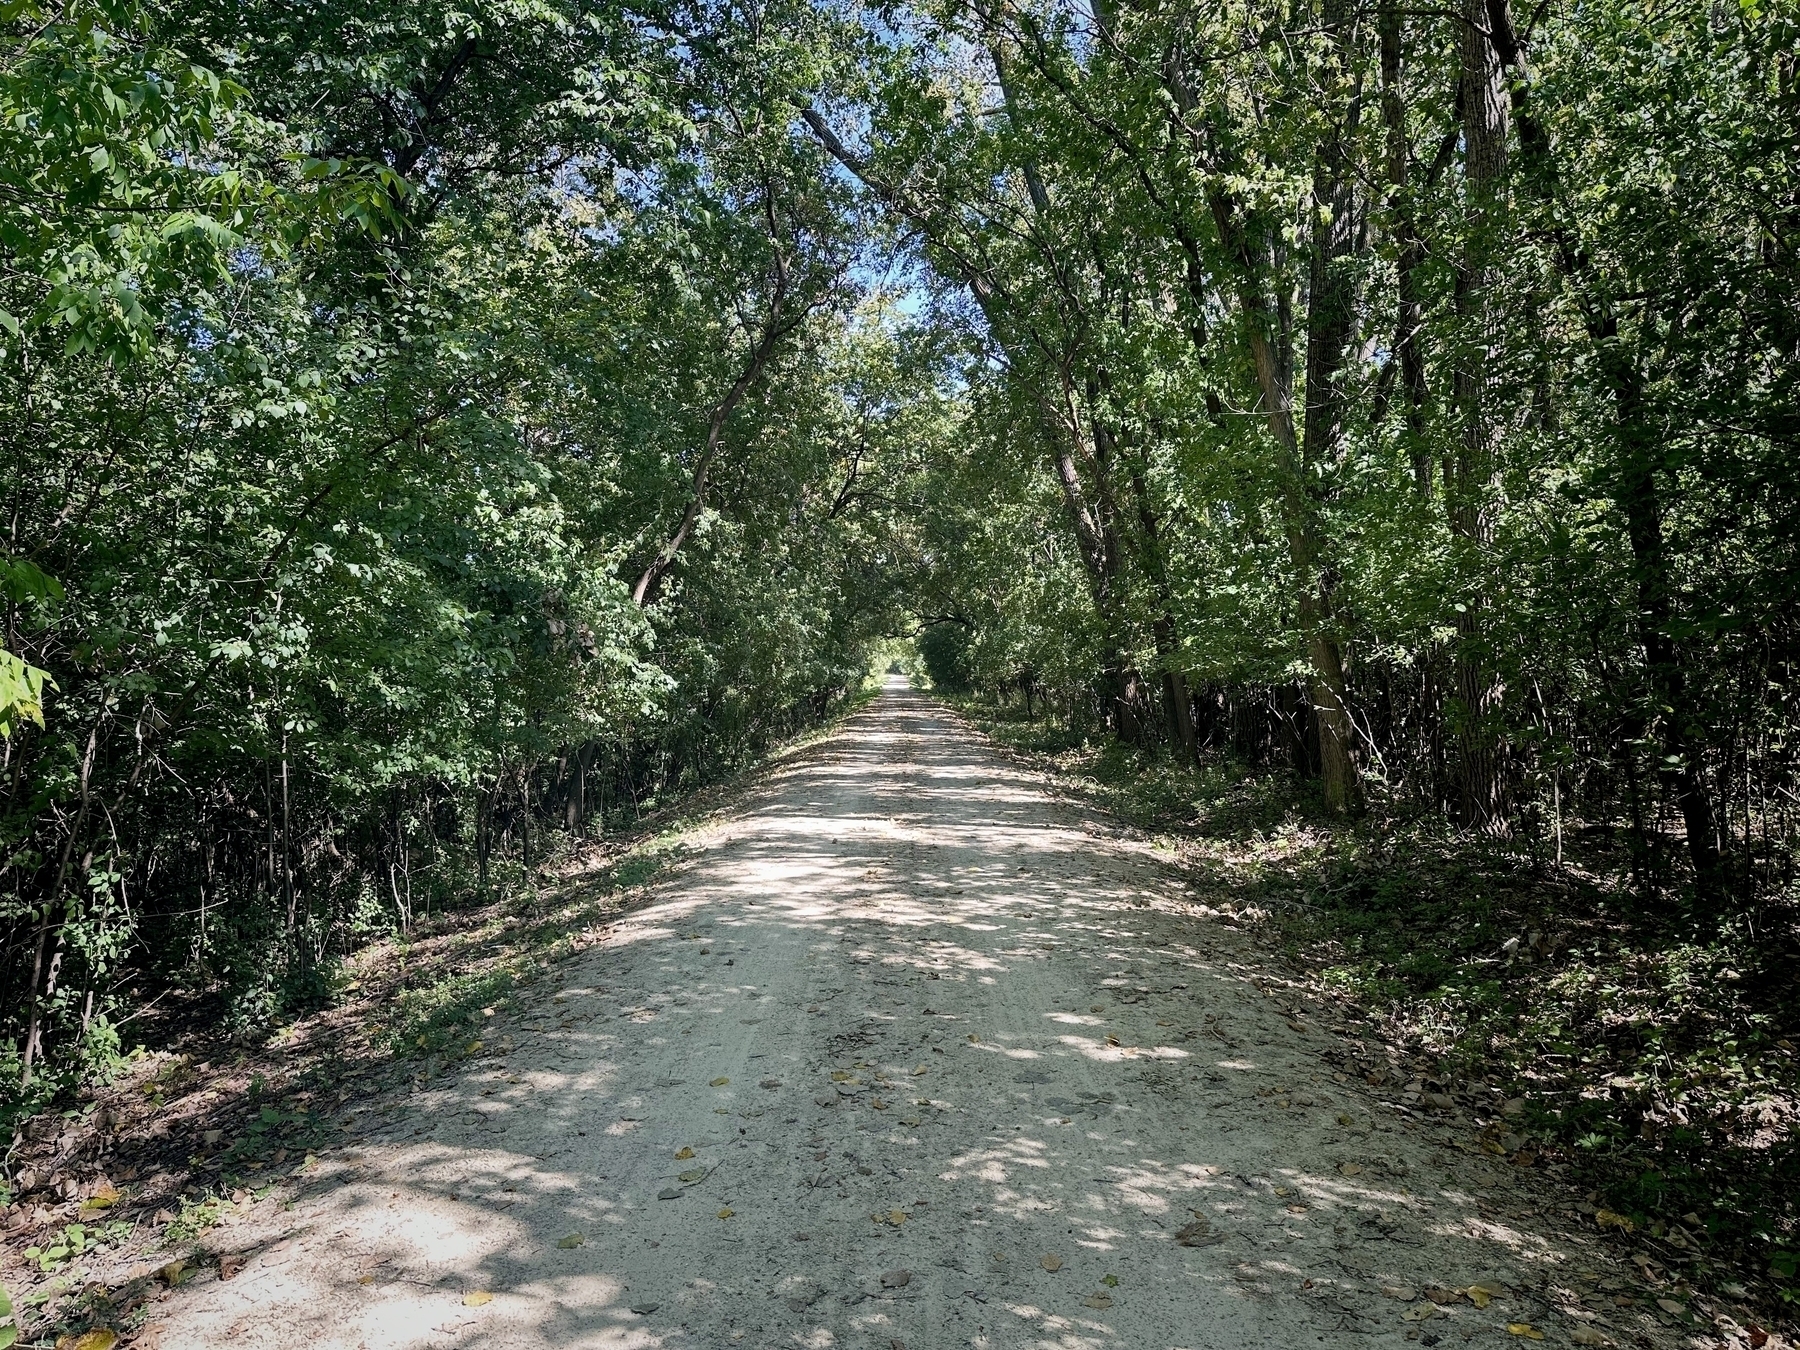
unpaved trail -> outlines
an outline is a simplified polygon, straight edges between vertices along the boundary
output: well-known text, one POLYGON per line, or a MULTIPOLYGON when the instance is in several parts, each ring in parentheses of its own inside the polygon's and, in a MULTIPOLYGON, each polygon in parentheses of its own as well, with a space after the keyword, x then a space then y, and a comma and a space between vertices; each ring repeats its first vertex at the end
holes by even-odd
POLYGON ((486 1040, 500 1052, 391 1103, 386 1124, 320 1168, 289 1208, 216 1233, 216 1245, 249 1255, 229 1281, 207 1275, 159 1304, 143 1341, 162 1347, 1276 1347, 1524 1342, 1508 1323, 1543 1330, 1558 1345, 1586 1321, 1623 1344, 1676 1343, 1597 1244, 1536 1218, 1552 1183, 1444 1148, 1447 1135, 1473 1142, 1475 1122, 1404 1117, 1337 1077, 1319 1056, 1334 1034, 1258 989, 1269 966, 1249 938, 1198 915, 1181 882, 1143 843, 1083 810, 991 751, 931 701, 898 688, 774 774, 610 938, 569 961, 544 985, 541 1003, 486 1040), (1424 1296, 1484 1284, 1497 1296, 1484 1308, 1424 1296))

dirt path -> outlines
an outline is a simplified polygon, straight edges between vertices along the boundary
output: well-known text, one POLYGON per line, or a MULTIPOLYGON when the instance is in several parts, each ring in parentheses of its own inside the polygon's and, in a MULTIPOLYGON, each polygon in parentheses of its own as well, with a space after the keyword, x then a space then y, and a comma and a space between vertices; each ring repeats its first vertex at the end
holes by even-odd
POLYGON ((539 1007, 486 1038, 500 1052, 387 1107, 385 1122, 356 1147, 330 1157, 294 1203, 215 1237, 248 1259, 229 1282, 207 1275, 161 1303, 145 1341, 164 1347, 620 1347, 1255 1347, 1520 1342, 1508 1323, 1540 1328, 1551 1344, 1675 1344, 1633 1280, 1589 1240, 1538 1219, 1550 1182, 1443 1146, 1475 1139, 1474 1119, 1407 1117, 1365 1095, 1318 1057, 1335 1039, 1328 1022, 1258 989, 1268 967, 1248 938, 1203 917, 1146 845, 1055 797, 924 698, 892 688, 869 710, 781 771, 604 943, 557 969, 539 1007))

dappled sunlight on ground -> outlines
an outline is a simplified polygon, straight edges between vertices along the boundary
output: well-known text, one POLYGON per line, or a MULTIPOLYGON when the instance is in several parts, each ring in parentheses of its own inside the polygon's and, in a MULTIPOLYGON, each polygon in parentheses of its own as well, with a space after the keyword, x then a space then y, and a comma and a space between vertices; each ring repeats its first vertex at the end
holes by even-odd
POLYGON ((1538 1271, 1565 1256, 1553 1239, 1484 1220, 1474 1188, 1514 1184, 1487 1165, 1472 1183, 1416 1122, 1384 1118, 1316 1058, 1322 1032, 1297 1025, 1256 987, 1267 962, 1240 933, 1206 920, 1145 843, 1052 797, 1035 777, 990 753, 928 701, 894 689, 839 733, 770 773, 734 816, 700 832, 646 904, 614 921, 605 941, 554 969, 518 1012, 491 1018, 458 1068, 380 1105, 366 1138, 299 1174, 296 1202, 208 1240, 250 1257, 233 1281, 203 1280, 174 1292, 145 1343, 384 1350, 789 1347, 1250 1348, 1357 1342, 1402 1347, 1421 1324, 1381 1283, 1506 1284, 1493 1308, 1444 1311, 1436 1325, 1493 1332, 1511 1317, 1545 1319, 1538 1271))

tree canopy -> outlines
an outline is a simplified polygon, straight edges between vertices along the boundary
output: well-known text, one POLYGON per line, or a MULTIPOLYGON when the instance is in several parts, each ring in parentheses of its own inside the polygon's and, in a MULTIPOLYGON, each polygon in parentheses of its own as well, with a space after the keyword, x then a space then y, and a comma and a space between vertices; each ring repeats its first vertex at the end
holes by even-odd
POLYGON ((1331 814, 1406 811, 1503 846, 1561 852, 1565 825, 1617 834, 1632 896, 1703 928, 1793 936, 1800 546, 1800 16, 1788 0, 1677 6, 1237 0, 918 0, 877 5, 539 0, 207 7, 176 0, 10 0, 0 12, 0 400, 7 451, 0 881, 0 1076, 17 1107, 39 1104, 116 1051, 122 1022, 155 986, 211 990, 227 1025, 253 1032, 326 995, 337 956, 431 908, 527 879, 553 843, 741 765, 828 712, 902 639, 941 689, 1006 691, 1086 732, 1189 766, 1214 755, 1292 769, 1331 814))

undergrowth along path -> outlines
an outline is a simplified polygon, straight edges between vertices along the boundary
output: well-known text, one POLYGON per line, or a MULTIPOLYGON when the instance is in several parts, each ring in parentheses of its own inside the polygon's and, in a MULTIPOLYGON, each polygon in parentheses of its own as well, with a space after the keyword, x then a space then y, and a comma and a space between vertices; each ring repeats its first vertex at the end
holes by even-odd
POLYGON ((493 1017, 476 1056, 439 1080, 377 1102, 370 1134, 322 1159, 288 1207, 269 1205, 209 1237, 231 1279, 209 1270, 159 1304, 140 1344, 358 1348, 835 1346, 1276 1347, 1419 1343, 1681 1344, 1701 1328, 1677 1290, 1628 1265, 1603 1235, 1568 1231, 1542 1215, 1560 1183, 1472 1148, 1481 1122, 1463 1112, 1397 1114, 1321 1058, 1345 1029, 1330 1006, 1299 1001, 1249 936, 1206 914, 1148 845, 994 753, 940 706, 894 683, 872 707, 762 781, 736 811, 703 830, 644 904, 563 965, 521 1013, 493 1017))

